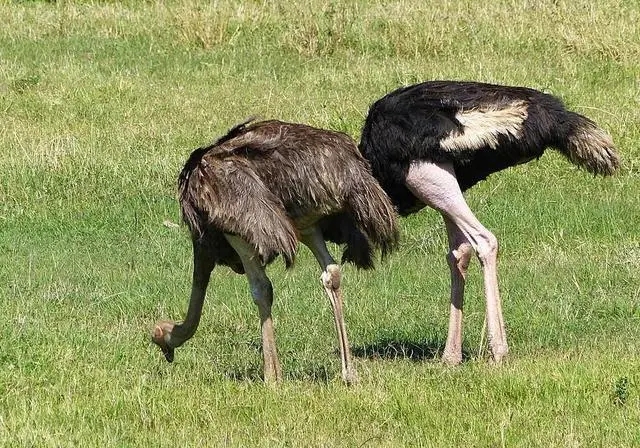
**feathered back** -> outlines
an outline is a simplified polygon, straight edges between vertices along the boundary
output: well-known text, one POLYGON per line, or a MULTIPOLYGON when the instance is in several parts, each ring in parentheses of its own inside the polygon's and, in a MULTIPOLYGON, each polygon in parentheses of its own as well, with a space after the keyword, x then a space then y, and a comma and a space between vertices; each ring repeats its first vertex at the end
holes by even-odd
POLYGON ((246 121, 230 130, 228 134, 218 140, 213 145, 195 150, 189 158, 179 177, 179 197, 183 218, 194 239, 200 239, 210 227, 220 232, 238 235, 256 248, 262 259, 266 262, 273 260, 278 254, 282 255, 288 267, 293 263, 297 242, 295 230, 291 222, 286 215, 282 202, 274 195, 262 181, 248 161, 241 158, 227 158, 224 151, 238 146, 229 143, 238 138, 249 147, 261 147, 259 137, 255 139, 246 139, 246 121))
POLYGON ((398 89, 386 95, 371 106, 363 128, 360 146, 361 152, 370 163, 374 175, 392 198, 402 214, 410 213, 416 205, 414 196, 405 188, 403 180, 412 161, 426 160, 452 164, 461 189, 465 190, 497 171, 540 157, 548 146, 557 149, 572 162, 592 172, 605 175, 613 173, 620 163, 610 137, 590 120, 567 110, 559 99, 531 88, 503 86, 473 82, 443 81, 432 81, 398 89))
POLYGON ((220 232, 238 235, 254 246, 266 264, 281 253, 288 267, 294 259, 297 239, 295 231, 317 224, 326 232, 326 239, 348 244, 347 259, 365 268, 371 265, 370 254, 377 247, 385 254, 395 247, 397 240, 397 230, 394 211, 390 201, 370 173, 366 162, 359 153, 354 141, 345 134, 313 128, 308 126, 274 121, 252 123, 246 122, 231 129, 229 133, 210 146, 198 149, 192 153, 179 177, 179 191, 183 218, 195 239, 206 237, 207 232, 220 232), (336 226, 346 229, 343 233, 328 229, 323 220, 331 220, 336 226), (363 246, 360 250, 348 245, 349 241, 363 246), (360 255, 348 256, 348 249, 360 255), (367 251, 370 257, 359 256, 367 251))

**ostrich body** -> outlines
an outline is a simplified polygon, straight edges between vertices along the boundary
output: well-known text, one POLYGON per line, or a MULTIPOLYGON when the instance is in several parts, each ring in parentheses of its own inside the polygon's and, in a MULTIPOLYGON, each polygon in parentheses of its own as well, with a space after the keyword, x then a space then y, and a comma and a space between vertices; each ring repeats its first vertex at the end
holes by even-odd
POLYGON ((371 174, 354 141, 345 134, 277 121, 266 121, 250 124, 250 120, 235 127, 212 145, 195 150, 188 159, 179 177, 179 199, 183 218, 192 236, 194 261, 192 291, 187 314, 182 323, 160 321, 153 329, 152 340, 159 345, 168 361, 172 362, 175 349, 193 336, 198 326, 210 274, 216 265, 226 265, 238 274, 246 274, 252 295, 260 314, 265 382, 281 379, 281 369, 276 350, 271 313, 273 298, 272 286, 264 268, 281 254, 288 268, 293 264, 298 240, 309 247, 322 268, 321 280, 332 306, 339 343, 343 380, 349 384, 357 380, 356 372, 352 364, 343 315, 340 269, 327 250, 326 240, 346 245, 341 259, 362 268, 372 268, 374 251, 378 249, 384 254, 396 248, 398 235, 394 207, 371 174))
POLYGON ((498 286, 496 264, 498 245, 497 238, 479 222, 467 205, 462 193, 491 174, 506 168, 540 157, 547 147, 557 149, 574 164, 596 174, 610 175, 617 169, 619 162, 611 138, 592 121, 585 117, 567 110, 558 98, 529 88, 503 86, 472 82, 432 81, 398 89, 386 95, 371 106, 363 128, 360 150, 371 165, 372 171, 403 216, 416 212, 426 206, 436 209, 443 216, 448 237, 449 250, 447 258, 451 273, 451 305, 448 335, 443 357, 445 363, 458 364, 462 359, 462 317, 465 279, 469 263, 474 251, 480 262, 483 273, 489 348, 494 361, 499 363, 508 351, 498 286))

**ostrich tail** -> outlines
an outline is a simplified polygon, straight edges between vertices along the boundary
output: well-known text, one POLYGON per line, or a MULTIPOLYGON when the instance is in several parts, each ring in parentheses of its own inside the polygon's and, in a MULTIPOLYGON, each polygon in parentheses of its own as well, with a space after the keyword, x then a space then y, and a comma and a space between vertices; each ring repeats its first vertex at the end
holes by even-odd
POLYGON ((343 260, 354 261, 359 267, 368 268, 373 266, 372 262, 368 263, 357 263, 359 256, 349 256, 362 251, 366 251, 370 254, 372 249, 380 250, 383 258, 398 247, 399 235, 396 212, 389 198, 375 180, 369 175, 370 179, 362 184, 348 196, 347 200, 353 221, 358 233, 348 238, 347 247, 343 256, 343 260), (362 235, 366 238, 367 244, 363 246, 362 235))
POLYGON ((609 134, 598 126, 591 120, 583 116, 573 112, 567 112, 568 116, 568 120, 565 124, 566 134, 560 145, 560 149, 572 163, 594 174, 611 175, 617 170, 620 164, 620 160, 617 154, 612 140, 609 134))
POLYGON ((203 147, 193 151, 181 171, 178 178, 178 196, 183 220, 194 239, 201 239, 207 224, 207 219, 198 206, 197 198, 195 198, 191 180, 193 176, 197 176, 196 173, 202 158, 209 148, 203 147))

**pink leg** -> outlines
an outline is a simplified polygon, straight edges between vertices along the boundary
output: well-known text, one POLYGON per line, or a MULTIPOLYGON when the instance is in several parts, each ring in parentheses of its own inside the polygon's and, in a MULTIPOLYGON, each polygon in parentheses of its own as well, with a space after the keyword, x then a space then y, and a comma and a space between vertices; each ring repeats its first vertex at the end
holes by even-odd
MULTIPOLYGON (((494 362, 499 363, 508 352, 508 348, 503 320, 497 280, 497 257, 498 245, 496 237, 480 223, 469 208, 463 196, 456 179, 452 165, 447 163, 419 162, 413 162, 410 167, 405 182, 413 194, 422 201, 443 214, 463 235, 476 253, 481 264, 483 271, 489 346, 494 362)), ((454 325, 458 325, 457 320, 461 319, 462 305, 460 309, 456 309, 451 319, 454 325)), ((459 330, 450 328, 449 334, 457 335, 459 330)), ((460 292, 455 292, 456 297, 461 296, 460 292)), ((454 297, 454 291, 452 291, 452 300, 454 297)))
POLYGON ((447 230, 449 246, 449 251, 447 255, 447 261, 449 265, 451 274, 451 302, 449 326, 447 341, 443 355, 443 361, 450 365, 458 365, 462 360, 462 322, 465 281, 469 263, 473 254, 473 248, 464 235, 449 218, 443 216, 447 230))
POLYGON ((313 253, 323 270, 321 277, 322 284, 329 299, 334 314, 334 318, 338 340, 341 360, 343 381, 348 385, 352 385, 358 383, 358 376, 354 365, 353 364, 350 346, 348 341, 343 309, 343 299, 341 289, 341 274, 340 267, 336 264, 328 250, 321 232, 318 227, 314 227, 300 233, 300 239, 313 253))

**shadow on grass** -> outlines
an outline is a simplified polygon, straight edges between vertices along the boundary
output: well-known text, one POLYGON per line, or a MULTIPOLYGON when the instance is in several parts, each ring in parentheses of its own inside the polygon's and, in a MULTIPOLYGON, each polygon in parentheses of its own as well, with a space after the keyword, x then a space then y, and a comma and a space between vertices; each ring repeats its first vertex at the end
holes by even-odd
MULTIPOLYGON (((306 366, 305 368, 288 369, 283 365, 283 381, 296 381, 311 382, 319 384, 327 384, 340 376, 339 367, 339 358, 336 365, 327 366, 319 365, 306 366)), ((225 373, 226 378, 234 381, 254 383, 258 383, 263 382, 263 371, 261 366, 255 365, 249 365, 247 366, 236 366, 225 373)))
MULTIPOLYGON (((355 357, 374 360, 391 360, 404 359, 416 362, 429 361, 439 361, 445 346, 445 341, 441 340, 429 340, 417 342, 412 341, 388 339, 383 339, 366 345, 353 347, 352 352, 355 357)), ((471 353, 463 349, 463 362, 471 358, 471 353)))
POLYGON ((253 382, 263 382, 263 373, 262 369, 256 366, 250 365, 252 366, 235 366, 235 368, 225 371, 225 377, 234 381, 255 383, 253 382))
MULTIPOLYGON (((424 362, 428 361, 439 362, 445 346, 445 341, 436 339, 416 342, 416 341, 389 339, 382 339, 370 344, 352 347, 353 357, 372 360, 394 360, 403 359, 415 362, 424 362)), ((290 369, 283 366, 284 381, 300 381, 327 384, 339 377, 339 354, 336 349, 335 364, 327 366, 323 365, 312 365, 290 369)), ((263 381, 262 365, 253 364, 244 366, 236 366, 225 373, 226 377, 232 380, 252 383, 263 381)), ((474 357, 468 350, 463 349, 462 357, 464 362, 474 357)), ((260 348, 256 348, 259 353, 260 348)))

